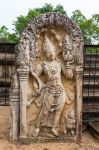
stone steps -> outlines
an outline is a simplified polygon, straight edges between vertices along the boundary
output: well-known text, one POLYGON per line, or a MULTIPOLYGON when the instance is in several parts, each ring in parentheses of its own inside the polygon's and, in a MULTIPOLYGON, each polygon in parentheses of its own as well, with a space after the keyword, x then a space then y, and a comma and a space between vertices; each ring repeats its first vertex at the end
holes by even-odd
POLYGON ((99 54, 87 54, 85 55, 84 56, 84 66, 83 83, 83 121, 86 122, 93 121, 97 121, 95 120, 99 121, 99 54))

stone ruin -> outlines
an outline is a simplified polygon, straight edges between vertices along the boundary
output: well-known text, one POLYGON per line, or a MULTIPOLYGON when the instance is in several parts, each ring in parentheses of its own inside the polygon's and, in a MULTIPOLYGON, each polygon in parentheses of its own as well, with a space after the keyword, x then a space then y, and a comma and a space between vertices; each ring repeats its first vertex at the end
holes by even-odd
POLYGON ((22 139, 26 140, 30 139, 33 141, 37 140, 46 141, 61 139, 68 140, 72 140, 76 141, 81 139, 82 125, 82 92, 83 54, 83 40, 82 33, 79 27, 70 19, 66 16, 59 13, 47 13, 37 17, 33 18, 30 23, 28 23, 26 27, 21 34, 19 42, 16 48, 15 61, 15 70, 12 81, 10 97, 11 117, 12 124, 11 125, 10 135, 11 139, 15 140, 22 139))

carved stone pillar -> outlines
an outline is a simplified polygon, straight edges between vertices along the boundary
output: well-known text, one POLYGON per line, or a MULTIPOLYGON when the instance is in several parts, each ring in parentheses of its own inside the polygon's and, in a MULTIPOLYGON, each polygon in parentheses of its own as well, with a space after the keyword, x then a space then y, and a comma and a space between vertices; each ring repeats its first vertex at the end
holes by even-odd
POLYGON ((11 108, 10 106, 11 110, 11 115, 12 119, 11 117, 12 125, 10 133, 10 138, 14 140, 18 140, 19 134, 19 89, 17 88, 11 89, 13 91, 10 95, 10 104, 11 108))
POLYGON ((80 141, 81 139, 82 125, 82 78, 83 70, 81 66, 77 66, 76 69, 76 129, 77 141, 80 141))
POLYGON ((18 71, 19 79, 20 93, 20 138, 26 138, 27 136, 27 121, 26 112, 26 108, 28 93, 28 79, 29 69, 27 68, 20 68, 16 71, 18 71))

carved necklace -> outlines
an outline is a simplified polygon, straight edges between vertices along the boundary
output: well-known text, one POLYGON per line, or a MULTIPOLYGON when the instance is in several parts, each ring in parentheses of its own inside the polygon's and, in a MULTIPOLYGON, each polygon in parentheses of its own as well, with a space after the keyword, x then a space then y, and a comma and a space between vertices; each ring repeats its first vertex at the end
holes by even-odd
POLYGON ((53 63, 49 65, 50 64, 46 64, 48 65, 48 69, 52 74, 56 74, 58 70, 58 68, 55 62, 53 63))

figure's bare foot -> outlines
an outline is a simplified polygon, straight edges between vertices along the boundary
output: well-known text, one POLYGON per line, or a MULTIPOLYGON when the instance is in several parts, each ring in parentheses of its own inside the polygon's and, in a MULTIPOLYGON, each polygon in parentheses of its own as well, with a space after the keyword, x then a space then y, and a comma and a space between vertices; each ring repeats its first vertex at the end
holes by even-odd
POLYGON ((72 129, 71 132, 70 132, 73 137, 75 133, 72 129))
POLYGON ((64 134, 67 134, 67 130, 65 128, 63 131, 64 134))
POLYGON ((38 128, 36 128, 32 135, 33 137, 37 137, 39 133, 40 129, 38 128))
POLYGON ((53 134, 53 135, 58 136, 59 136, 59 135, 56 129, 54 128, 52 128, 51 131, 53 134))

